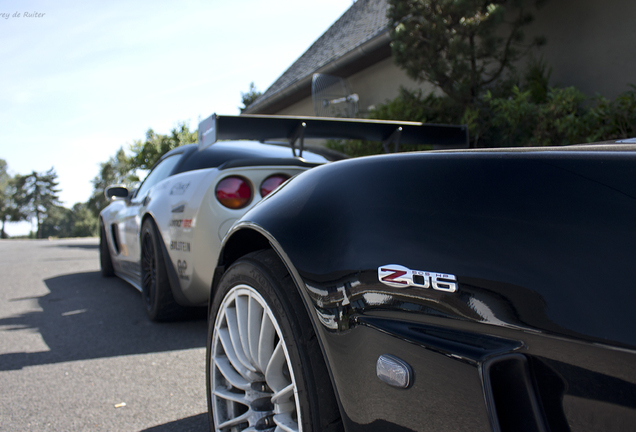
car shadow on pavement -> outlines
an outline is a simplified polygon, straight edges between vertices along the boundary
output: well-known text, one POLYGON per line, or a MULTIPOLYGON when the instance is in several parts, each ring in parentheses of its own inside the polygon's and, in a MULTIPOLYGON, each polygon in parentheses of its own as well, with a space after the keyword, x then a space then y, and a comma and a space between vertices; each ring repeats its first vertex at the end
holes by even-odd
POLYGON ((78 249, 82 249, 89 250, 96 249, 100 248, 98 243, 92 244, 94 243, 69 243, 67 244, 58 244, 52 245, 49 247, 59 248, 78 249))
POLYGON ((160 425, 145 429, 139 432, 176 432, 187 431, 192 432, 205 431, 209 431, 208 414, 206 413, 203 413, 160 425))
POLYGON ((31 330, 39 332, 48 347, 49 351, 8 353, 0 355, 0 371, 15 370, 30 366, 89 359, 105 358, 118 356, 180 350, 205 347, 207 328, 204 310, 193 310, 191 319, 170 323, 153 323, 148 319, 144 310, 140 293, 128 284, 117 278, 103 278, 99 272, 88 272, 60 276, 44 280, 50 292, 42 297, 10 299, 10 301, 36 300, 42 311, 34 310, 15 316, 0 319, 0 326, 5 331, 31 330))

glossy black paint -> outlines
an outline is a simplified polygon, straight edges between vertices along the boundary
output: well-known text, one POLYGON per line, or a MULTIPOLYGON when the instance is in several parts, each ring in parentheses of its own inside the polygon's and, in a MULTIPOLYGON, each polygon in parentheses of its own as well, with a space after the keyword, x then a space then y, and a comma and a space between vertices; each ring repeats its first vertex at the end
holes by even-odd
POLYGON ((243 227, 264 233, 296 277, 321 340, 348 430, 548 430, 634 430, 636 423, 636 285, 636 152, 604 151, 448 152, 391 155, 338 162, 304 172, 243 216, 243 227), (378 282, 377 267, 396 263, 409 268, 457 275, 459 289, 454 294, 419 288, 394 288, 378 282), (375 360, 386 352, 407 361, 415 371, 415 384, 407 390, 391 388, 375 377, 375 360), (533 422, 521 421, 520 412, 532 416, 533 422))

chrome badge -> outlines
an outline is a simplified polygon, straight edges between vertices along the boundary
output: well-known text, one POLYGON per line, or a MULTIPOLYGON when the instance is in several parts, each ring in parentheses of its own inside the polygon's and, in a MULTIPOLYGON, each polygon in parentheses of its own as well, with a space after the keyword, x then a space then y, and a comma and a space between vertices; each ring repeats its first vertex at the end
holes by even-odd
POLYGON ((415 287, 428 289, 429 288, 440 291, 452 293, 457 291, 457 280, 454 275, 427 271, 416 270, 412 270, 400 265, 392 264, 378 267, 378 277, 380 282, 386 285, 393 287, 402 288, 415 287))

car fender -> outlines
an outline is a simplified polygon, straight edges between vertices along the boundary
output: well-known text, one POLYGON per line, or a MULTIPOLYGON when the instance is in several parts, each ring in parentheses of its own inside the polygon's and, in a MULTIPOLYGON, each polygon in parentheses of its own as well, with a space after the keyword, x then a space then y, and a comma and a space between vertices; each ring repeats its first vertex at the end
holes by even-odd
MULTIPOLYGON (((563 152, 559 153, 464 153, 440 153, 383 156, 337 162, 311 170, 299 176, 245 215, 240 221, 263 227, 283 249, 306 284, 323 287, 365 272, 372 272, 373 285, 378 284, 378 266, 398 263, 408 268, 527 287, 549 300, 560 312, 553 318, 560 326, 550 328, 556 331, 572 328, 593 335, 636 345, 635 337, 619 327, 610 331, 602 322, 589 323, 589 317, 565 309, 590 309, 582 293, 593 295, 596 288, 606 283, 608 273, 613 287, 629 283, 636 275, 628 264, 632 253, 629 245, 636 240, 636 232, 630 227, 636 204, 635 153, 621 154, 563 152), (551 299, 552 292, 569 293, 551 299), (604 271, 591 271, 596 266, 604 271)), ((539 329, 549 323, 533 322, 539 329)), ((490 317, 480 317, 487 323, 490 317)))
POLYGON ((177 302, 185 306, 194 306, 205 304, 207 298, 201 296, 201 292, 205 292, 210 282, 196 273, 205 270, 193 262, 193 257, 201 254, 210 255, 214 249, 214 245, 209 242, 206 234, 213 229, 209 220, 199 218, 200 209, 207 191, 214 180, 217 169, 212 168, 185 172, 169 177, 155 186, 148 196, 144 217, 152 217, 159 231, 163 244, 166 263, 173 293, 177 302))
MULTIPOLYGON (((375 360, 384 352, 395 354, 414 365, 419 382, 411 393, 390 394, 405 404, 434 397, 444 400, 462 399, 469 407, 445 406, 439 414, 464 429, 472 416, 489 424, 484 371, 493 359, 518 353, 563 377, 568 386, 576 386, 576 380, 568 381, 566 365, 600 382, 623 380, 633 386, 636 381, 632 367, 636 350, 632 306, 636 301, 636 290, 628 289, 636 278, 633 247, 636 242, 636 153, 624 151, 551 151, 438 152, 381 156, 335 162, 301 174, 249 211, 226 237, 216 276, 246 249, 236 241, 250 231, 262 239, 255 247, 271 246, 279 253, 297 284, 319 336, 343 409, 354 423, 367 424, 380 418, 394 419, 389 411, 370 412, 358 395, 382 395, 385 389, 375 376, 375 360), (457 284, 453 290, 434 289, 434 276, 457 284), (443 375, 428 375, 431 364, 445 371, 443 375), (610 353, 614 358, 611 369, 602 366, 610 353), (412 283, 416 274, 427 278, 428 283, 412 283), (421 386, 435 382, 436 395, 421 386), (553 349, 557 340, 564 341, 561 350, 553 349), (420 346, 421 352, 404 347, 420 346)), ((402 417, 395 423, 417 428, 402 417)))
POLYGON ((126 209, 126 202, 122 199, 115 199, 105 208, 100 213, 100 218, 104 225, 107 242, 111 256, 114 270, 117 274, 122 275, 124 270, 122 266, 121 248, 125 246, 125 240, 119 230, 120 229, 119 224, 121 215, 126 209))
POLYGON ((303 171, 305 167, 275 166, 241 166, 234 168, 214 168, 190 171, 174 175, 165 180, 154 188, 149 196, 147 214, 151 214, 160 230, 171 264, 173 276, 171 280, 175 297, 182 305, 206 305, 214 272, 214 264, 219 254, 222 240, 232 224, 261 199, 257 189, 264 179, 274 173, 284 174, 291 177, 303 171), (215 187, 223 177, 238 175, 250 181, 254 196, 252 200, 244 209, 229 209, 219 203, 215 195, 215 187))

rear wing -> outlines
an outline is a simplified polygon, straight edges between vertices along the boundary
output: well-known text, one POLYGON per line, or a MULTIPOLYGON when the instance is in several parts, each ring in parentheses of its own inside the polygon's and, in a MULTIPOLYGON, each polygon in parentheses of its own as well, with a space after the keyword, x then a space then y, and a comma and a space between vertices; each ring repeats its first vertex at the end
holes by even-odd
POLYGON ((468 148, 468 130, 466 125, 456 126, 450 125, 427 124, 416 122, 410 122, 358 119, 257 115, 246 115, 234 116, 214 114, 199 123, 198 134, 198 144, 200 150, 207 148, 219 140, 239 140, 243 139, 263 141, 283 138, 289 142, 294 156, 296 156, 296 142, 299 141, 298 156, 302 156, 305 138, 336 139, 356 139, 382 142, 386 153, 392 143, 398 151, 400 144, 426 144, 433 145, 435 149, 456 148, 468 148))

